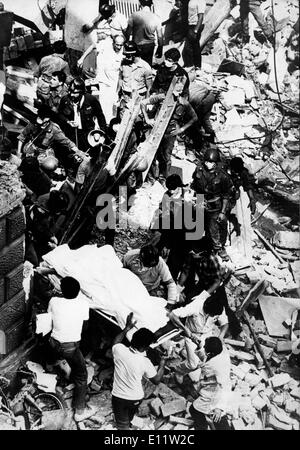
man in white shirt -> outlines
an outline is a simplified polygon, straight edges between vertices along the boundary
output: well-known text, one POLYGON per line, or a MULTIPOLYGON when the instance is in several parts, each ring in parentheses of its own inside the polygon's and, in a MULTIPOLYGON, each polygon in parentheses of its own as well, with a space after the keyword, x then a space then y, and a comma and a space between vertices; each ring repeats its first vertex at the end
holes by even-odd
POLYGON ((206 6, 206 0, 189 0, 188 7, 188 27, 187 34, 185 40, 185 44, 182 55, 184 62, 184 67, 189 67, 194 66, 200 68, 201 66, 201 59, 200 38, 203 27, 203 19, 206 6))
POLYGON ((228 318, 222 305, 211 298, 209 293, 203 290, 200 295, 196 296, 191 302, 185 306, 175 309, 171 312, 169 314, 170 319, 178 326, 184 330, 186 335, 185 344, 187 355, 186 361, 177 366, 177 382, 183 382, 183 375, 192 371, 196 370, 199 365, 199 358, 196 352, 198 345, 199 344, 203 345, 206 338, 212 336, 215 331, 215 325, 219 326, 219 338, 223 339, 228 329, 228 318), (184 326, 180 320, 180 318, 187 318, 184 326))
POLYGON ((231 429, 225 416, 228 410, 228 405, 230 404, 231 386, 230 375, 231 365, 229 353, 226 348, 223 348, 222 341, 216 337, 210 337, 206 339, 204 346, 205 356, 205 360, 201 366, 201 373, 198 385, 198 391, 199 395, 190 408, 190 412, 191 416, 194 421, 194 426, 195 430, 208 430, 207 415, 212 419, 215 429, 219 430, 227 430, 231 429))
POLYGON ((144 393, 142 383, 142 378, 145 377, 155 384, 159 383, 163 377, 165 364, 165 359, 162 358, 157 371, 150 360, 146 357, 146 351, 154 340, 154 334, 149 330, 145 328, 141 328, 134 333, 129 347, 122 344, 127 332, 135 326, 133 319, 133 313, 130 313, 127 318, 125 329, 115 338, 112 351, 114 362, 114 377, 112 395, 112 405, 117 428, 120 430, 129 430, 131 422, 140 404, 144 397, 144 393))
POLYGON ((95 414, 96 410, 93 408, 86 408, 87 376, 87 371, 84 358, 79 348, 80 344, 83 322, 89 319, 89 307, 87 302, 80 294, 80 285, 78 281, 71 277, 64 277, 61 281, 61 287, 62 297, 54 297, 49 301, 48 312, 52 317, 52 332, 49 342, 51 347, 59 357, 66 360, 71 368, 71 376, 75 385, 73 402, 75 411, 74 420, 78 422, 85 420, 95 414))

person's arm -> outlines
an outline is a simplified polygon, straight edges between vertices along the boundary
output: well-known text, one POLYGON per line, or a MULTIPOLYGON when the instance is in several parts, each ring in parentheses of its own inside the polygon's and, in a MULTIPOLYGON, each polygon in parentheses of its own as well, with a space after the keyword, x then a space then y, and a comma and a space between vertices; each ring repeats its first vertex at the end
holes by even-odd
POLYGON ((81 30, 83 33, 87 33, 93 30, 96 26, 102 19, 102 15, 100 14, 99 13, 95 19, 94 19, 92 23, 86 24, 83 25, 81 29, 81 30))
POLYGON ((113 346, 122 342, 128 332, 129 331, 135 326, 136 322, 137 321, 133 321, 133 312, 132 312, 127 316, 126 325, 123 331, 116 336, 113 342, 112 346, 113 346))
POLYGON ((226 217, 226 212, 230 197, 230 193, 232 188, 232 182, 230 178, 226 175, 223 175, 222 184, 222 208, 217 220, 219 221, 223 221, 226 217))
POLYGON ((99 126, 102 131, 106 132, 107 127, 106 122, 106 121, 101 105, 98 100, 94 97, 93 100, 93 107, 98 123, 99 126))
POLYGON ((256 200, 252 189, 249 189, 247 192, 248 196, 250 201, 248 207, 250 208, 252 216, 253 214, 254 216, 256 209, 256 200))
POLYGON ((128 23, 127 28, 124 34, 127 41, 132 37, 133 31, 133 23, 132 16, 130 16, 128 20, 128 23))
POLYGON ((152 71, 150 70, 145 72, 145 84, 147 88, 147 92, 146 97, 148 97, 150 93, 150 90, 152 86, 153 80, 152 71))
POLYGON ((161 58, 162 57, 163 47, 163 30, 161 24, 159 24, 156 31, 157 37, 158 47, 155 55, 157 58, 161 58))
POLYGON ((192 255, 190 254, 188 254, 185 259, 181 273, 178 281, 178 285, 182 287, 184 287, 184 285, 187 279, 192 267, 192 255))
POLYGON ((96 47, 95 43, 93 43, 93 45, 92 43, 78 60, 77 63, 78 67, 80 67, 82 66, 85 59, 96 47))
POLYGON ((199 36, 202 30, 203 19, 204 15, 205 14, 201 13, 199 14, 198 15, 198 20, 194 30, 195 32, 195 34, 199 36))
POLYGON ((198 121, 198 117, 192 106, 190 105, 188 101, 186 101, 185 103, 184 101, 185 109, 185 113, 186 117, 188 120, 184 125, 180 127, 179 124, 176 128, 176 129, 170 132, 170 135, 175 136, 183 133, 195 123, 198 121))
POLYGON ((223 340, 228 330, 229 326, 228 322, 227 324, 220 326, 220 330, 219 339, 222 340, 223 340))
POLYGON ((22 153, 23 141, 19 140, 18 141, 17 153, 16 155, 17 157, 21 157, 22 153))
POLYGON ((165 367, 166 361, 166 360, 163 356, 160 361, 158 370, 156 375, 153 377, 149 379, 152 383, 156 385, 159 384, 164 374, 165 367))

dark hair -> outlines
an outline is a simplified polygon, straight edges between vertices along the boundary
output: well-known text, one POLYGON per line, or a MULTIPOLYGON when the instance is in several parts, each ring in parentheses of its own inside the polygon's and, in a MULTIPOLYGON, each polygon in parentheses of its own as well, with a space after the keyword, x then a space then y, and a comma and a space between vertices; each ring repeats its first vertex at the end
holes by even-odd
POLYGON ((38 161, 37 157, 33 156, 28 156, 23 159, 19 168, 20 171, 25 173, 30 172, 38 172, 40 169, 39 161, 38 161))
POLYGON ((211 358, 212 357, 216 356, 222 352, 223 348, 222 342, 218 337, 212 336, 207 338, 206 338, 204 346, 205 348, 205 352, 210 354, 211 358))
POLYGON ((235 157, 230 160, 230 166, 231 170, 237 173, 241 173, 244 168, 244 163, 242 158, 240 157, 235 157))
POLYGON ((211 252, 213 249, 212 243, 211 239, 207 236, 204 236, 200 239, 191 241, 190 248, 190 249, 195 251, 196 253, 199 252, 205 252, 203 251, 211 252))
POLYGON ((223 305, 221 305, 217 300, 216 302, 216 298, 210 297, 206 299, 203 305, 203 311, 207 314, 212 317, 222 314, 223 310, 223 305))
POLYGON ((69 201, 68 197, 66 193, 55 190, 51 191, 50 192, 48 202, 48 208, 49 212, 54 214, 61 211, 65 210, 68 207, 69 201))
POLYGON ((41 119, 50 118, 51 116, 51 112, 50 108, 46 105, 43 104, 39 106, 37 110, 37 117, 40 117, 41 119))
POLYGON ((153 1, 151 0, 139 0, 139 1, 142 7, 143 6, 147 6, 151 7, 153 3, 153 1))
POLYGON ((66 79, 66 73, 62 71, 56 71, 52 73, 52 76, 57 77, 59 81, 59 82, 64 83, 65 83, 66 79))
POLYGON ((68 276, 65 277, 61 279, 60 285, 63 296, 68 299, 73 299, 77 297, 80 291, 80 284, 75 278, 68 276))
POLYGON ((173 60, 174 62, 178 62, 181 56, 179 50, 176 48, 172 48, 168 50, 167 50, 164 55, 165 58, 173 60))
POLYGON ((153 332, 146 328, 141 328, 134 333, 132 337, 131 343, 131 347, 135 348, 136 349, 145 349, 149 347, 155 340, 155 336, 153 332))
POLYGON ((83 93, 85 93, 86 89, 84 80, 80 77, 76 77, 71 81, 69 89, 70 93, 76 89, 76 90, 80 90, 83 93))
POLYGON ((179 187, 183 187, 184 186, 181 178, 178 174, 173 174, 166 178, 166 186, 168 190, 174 190, 179 187))
POLYGON ((65 41, 61 40, 54 42, 52 46, 54 53, 62 54, 66 52, 67 48, 65 41))
POLYGON ((159 261, 159 252, 157 248, 151 244, 148 244, 141 247, 140 252, 140 258, 145 267, 153 267, 157 265, 159 261))

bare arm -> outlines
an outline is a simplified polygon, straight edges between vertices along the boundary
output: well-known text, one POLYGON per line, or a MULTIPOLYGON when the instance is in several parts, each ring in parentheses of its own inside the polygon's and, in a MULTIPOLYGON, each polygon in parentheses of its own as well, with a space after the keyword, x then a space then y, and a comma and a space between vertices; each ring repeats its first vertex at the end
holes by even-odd
POLYGON ((113 346, 117 344, 122 342, 126 335, 128 331, 129 331, 135 326, 136 322, 133 321, 133 314, 132 312, 127 316, 126 325, 123 331, 116 336, 113 342, 113 346))
POLYGON ((198 20, 197 24, 195 28, 195 33, 198 34, 200 33, 203 21, 204 14, 202 13, 200 14, 198 14, 198 20))
POLYGON ((163 358, 161 359, 157 373, 153 378, 150 378, 150 381, 155 384, 159 384, 164 374, 165 364, 166 361, 165 358, 161 357, 163 358))
POLYGON ((85 58, 96 48, 96 46, 93 42, 93 44, 91 44, 79 59, 77 62, 77 64, 79 67, 82 66, 83 63, 85 58))

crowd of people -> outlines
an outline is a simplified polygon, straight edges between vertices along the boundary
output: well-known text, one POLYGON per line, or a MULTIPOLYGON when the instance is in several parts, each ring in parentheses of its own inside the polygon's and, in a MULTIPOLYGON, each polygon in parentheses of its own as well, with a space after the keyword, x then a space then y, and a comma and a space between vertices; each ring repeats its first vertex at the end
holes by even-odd
MULTIPOLYGON (((193 380, 199 394, 190 410, 196 429, 207 429, 207 416, 212 419, 216 428, 227 429, 226 402, 230 388, 230 359, 223 340, 227 333, 237 337, 241 331, 239 322, 228 304, 225 288, 226 279, 230 276, 222 264, 229 259, 225 248, 229 220, 235 221, 231 211, 237 201, 241 186, 248 194, 251 213, 255 212, 255 181, 238 156, 227 162, 219 152, 210 118, 211 109, 216 100, 215 95, 201 79, 201 51, 199 42, 204 23, 205 0, 178 0, 165 25, 172 25, 172 43, 184 39, 183 54, 174 46, 163 53, 163 30, 161 20, 151 10, 152 0, 140 0, 140 10, 132 14, 128 20, 111 5, 102 5, 94 21, 81 27, 84 33, 96 32, 97 40, 82 54, 77 63, 81 76, 72 73, 65 58, 66 44, 62 40, 53 43, 53 53, 41 59, 37 73, 37 116, 34 123, 29 123, 18 136, 18 149, 14 152, 11 142, 3 132, 0 156, 18 167, 26 192, 25 204, 27 221, 26 244, 26 257, 37 269, 44 254, 57 246, 62 235, 65 221, 71 213, 76 198, 84 187, 107 142, 111 143, 126 110, 130 109, 137 95, 141 97, 141 112, 137 119, 129 144, 136 148, 149 132, 174 76, 182 83, 175 93, 176 107, 157 151, 158 171, 153 163, 147 179, 158 180, 166 189, 165 198, 187 202, 187 193, 204 194, 205 204, 204 222, 205 236, 196 241, 187 241, 185 230, 174 227, 175 211, 170 211, 171 225, 167 231, 163 228, 150 232, 149 243, 139 249, 131 250, 124 256, 123 265, 139 277, 151 296, 161 284, 165 286, 169 319, 184 332, 187 359, 176 370, 177 381, 181 384, 184 375, 201 367, 201 376, 193 380), (199 161, 190 188, 184 185, 180 176, 171 174, 171 158, 176 140, 190 140, 199 161), (95 56, 95 67, 88 70, 84 66, 85 60, 93 51, 95 56), (98 87, 97 96, 89 92, 89 76, 98 87), (219 331, 213 335, 216 325, 219 331), (161 64, 155 62, 163 57, 161 64)), ((156 337, 148 329, 140 329, 135 332, 130 343, 125 342, 126 333, 134 326, 134 318, 130 313, 125 328, 114 340, 112 350, 114 361, 114 376, 112 403, 117 429, 130 429, 130 423, 143 398, 142 377, 146 377, 154 383, 160 383, 167 360, 162 358, 157 370, 145 353, 156 337)), ((70 365, 75 386, 74 398, 75 420, 82 421, 94 414, 94 409, 86 408, 87 372, 80 346, 83 323, 89 318, 88 309, 81 296, 79 282, 71 277, 61 279, 61 295, 50 299, 48 310, 52 315, 53 323, 50 345, 56 356, 65 359, 70 365)), ((108 167, 109 176, 115 176, 115 167, 108 167)), ((160 220, 164 211, 160 207, 158 214, 160 220)), ((129 147, 127 155, 134 151, 129 147)))

